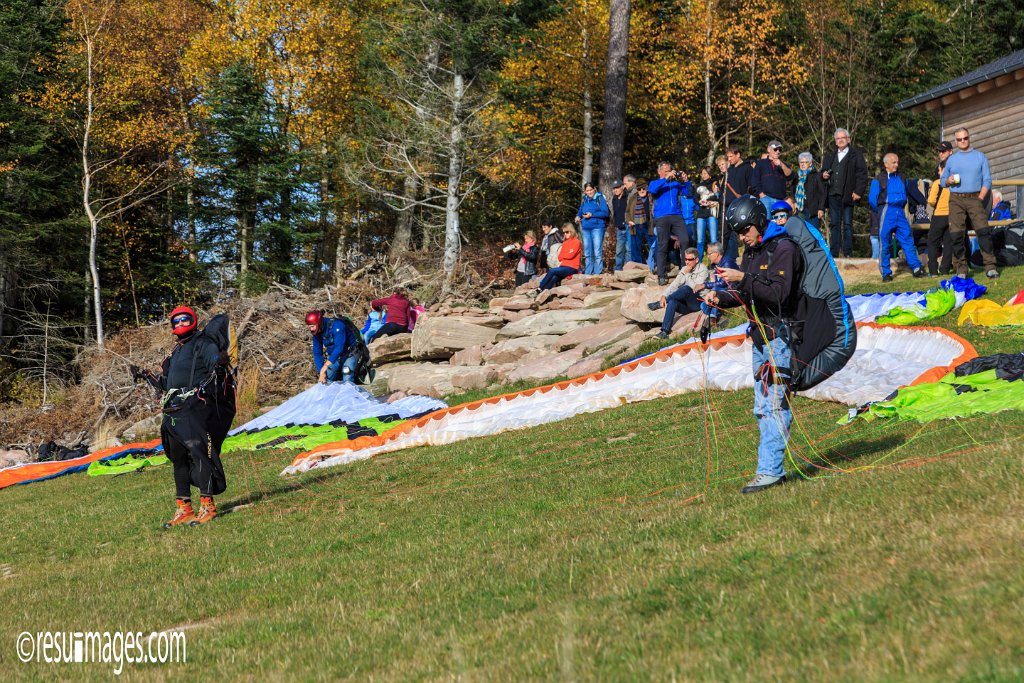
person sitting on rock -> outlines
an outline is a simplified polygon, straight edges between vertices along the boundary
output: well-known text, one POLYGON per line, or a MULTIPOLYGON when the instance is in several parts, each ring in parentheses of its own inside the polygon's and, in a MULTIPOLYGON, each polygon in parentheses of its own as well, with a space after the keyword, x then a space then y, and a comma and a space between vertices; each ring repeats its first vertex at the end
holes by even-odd
POLYGON ((697 249, 690 247, 685 250, 683 267, 664 293, 660 300, 660 307, 666 308, 660 332, 656 336, 660 339, 668 339, 677 313, 683 315, 700 310, 702 301, 698 295, 704 288, 709 276, 707 267, 700 262, 697 249))
POLYGON ((367 345, 376 338, 409 332, 410 310, 415 305, 410 299, 406 289, 398 287, 390 297, 372 300, 371 305, 372 310, 379 312, 386 308, 386 323, 370 335, 366 340, 367 345))
POLYGON ((572 223, 565 223, 562 228, 564 239, 559 254, 559 267, 551 268, 541 281, 535 295, 542 291, 555 287, 565 278, 577 274, 580 268, 582 245, 577 235, 575 227, 572 223))

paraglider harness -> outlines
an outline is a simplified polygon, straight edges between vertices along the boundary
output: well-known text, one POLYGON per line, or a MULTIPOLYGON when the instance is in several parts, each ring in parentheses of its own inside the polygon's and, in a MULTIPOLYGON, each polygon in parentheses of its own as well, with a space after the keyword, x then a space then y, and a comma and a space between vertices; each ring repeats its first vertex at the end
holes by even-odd
POLYGON ((842 282, 822 236, 801 218, 793 216, 786 224, 786 232, 768 246, 768 266, 770 270, 773 253, 783 239, 796 244, 798 257, 789 301, 779 303, 779 315, 769 317, 750 327, 751 340, 759 348, 777 336, 791 347, 790 368, 758 369, 765 375, 765 380, 786 384, 790 392, 810 389, 842 369, 854 353, 856 346, 856 327, 844 295, 842 282), (763 336, 769 329, 774 336, 770 338, 763 336))
MULTIPOLYGON (((234 331, 226 314, 217 314, 192 339, 192 362, 189 378, 189 389, 175 388, 166 389, 160 399, 161 409, 164 414, 176 413, 198 400, 211 400, 213 407, 218 413, 225 407, 232 416, 235 411, 236 380, 238 359, 237 344, 234 331), (213 341, 220 353, 219 362, 214 373, 197 384, 195 380, 195 370, 201 337, 213 341)), ((145 370, 132 365, 130 369, 132 377, 135 381, 144 380, 159 391, 163 390, 160 378, 145 370)), ((165 371, 170 357, 164 360, 165 371)))
POLYGON ((330 329, 333 320, 341 321, 349 334, 355 340, 347 353, 356 359, 356 366, 354 372, 353 382, 357 384, 367 384, 370 380, 372 361, 370 352, 361 331, 349 317, 344 315, 331 318, 327 317, 325 312, 320 310, 324 333, 330 329))
POLYGON ((356 365, 353 380, 356 384, 366 384, 372 367, 372 360, 368 347, 360 330, 348 316, 341 316, 340 319, 355 340, 352 347, 349 352, 356 358, 356 365))

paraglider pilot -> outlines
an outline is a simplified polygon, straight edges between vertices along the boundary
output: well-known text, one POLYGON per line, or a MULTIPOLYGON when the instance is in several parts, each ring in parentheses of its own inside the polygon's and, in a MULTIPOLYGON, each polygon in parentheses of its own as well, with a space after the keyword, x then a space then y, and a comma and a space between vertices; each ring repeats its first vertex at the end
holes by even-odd
POLYGON ((312 353, 319 383, 325 384, 340 380, 349 383, 355 383, 358 359, 355 353, 358 341, 343 320, 327 318, 322 311, 310 311, 306 316, 305 321, 312 335, 312 353))
POLYGON ((758 421, 760 434, 757 468, 754 478, 742 489, 742 493, 754 493, 786 482, 783 465, 792 419, 789 397, 791 373, 791 333, 786 321, 793 318, 800 294, 795 279, 801 264, 800 247, 787 236, 785 225, 769 220, 766 206, 756 198, 746 194, 731 203, 725 221, 745 246, 741 269, 716 268, 716 273, 730 285, 728 290, 708 293, 710 303, 723 307, 744 306, 750 322, 747 332, 753 342, 754 414, 758 421))
MULTIPOLYGON (((227 348, 222 349, 210 328, 215 326, 213 320, 202 333, 197 332, 197 318, 194 309, 180 305, 171 312, 170 321, 175 340, 173 351, 162 363, 161 373, 157 374, 131 366, 133 380, 144 380, 163 393, 161 401, 163 416, 161 427, 161 439, 165 454, 172 463, 176 492, 176 513, 163 527, 168 528, 186 524, 197 526, 212 520, 216 515, 214 496, 226 491, 226 480, 220 458, 221 446, 230 428, 235 412, 233 378, 230 371, 227 348), (194 512, 191 501, 191 486, 199 488, 201 505, 198 513, 194 512)), ((214 320, 222 319, 226 339, 226 316, 217 316, 214 320)))

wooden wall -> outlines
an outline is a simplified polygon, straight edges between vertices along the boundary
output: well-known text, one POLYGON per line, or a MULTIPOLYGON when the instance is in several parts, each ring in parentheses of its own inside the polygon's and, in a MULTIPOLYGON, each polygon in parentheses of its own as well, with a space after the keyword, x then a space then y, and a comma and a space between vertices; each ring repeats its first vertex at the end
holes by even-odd
POLYGON ((962 126, 970 129, 972 145, 986 154, 989 160, 995 190, 999 190, 1014 206, 1015 213, 1020 214, 1016 207, 1016 189, 1012 187, 1000 187, 998 181, 1008 179, 1024 179, 1024 80, 1014 79, 1008 84, 941 106, 942 138, 951 142, 956 150, 954 131, 962 126))

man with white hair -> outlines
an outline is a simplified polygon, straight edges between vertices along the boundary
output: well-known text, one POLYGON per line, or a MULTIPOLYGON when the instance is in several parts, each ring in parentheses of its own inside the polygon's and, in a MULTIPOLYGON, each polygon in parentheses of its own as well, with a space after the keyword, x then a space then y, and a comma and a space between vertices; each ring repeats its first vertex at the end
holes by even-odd
POLYGON ((828 203, 830 230, 830 248, 833 257, 839 256, 840 250, 845 257, 852 257, 852 230, 853 208, 866 193, 868 180, 867 168, 862 151, 851 146, 850 132, 843 128, 838 128, 834 136, 836 149, 825 156, 822 165, 821 179, 828 184, 828 203))
POLYGON ((884 171, 877 176, 872 182, 869 194, 869 202, 872 208, 879 216, 880 255, 879 264, 883 282, 889 282, 893 279, 890 263, 893 233, 904 251, 905 259, 915 278, 921 278, 926 276, 916 249, 911 228, 904 209, 911 198, 919 205, 925 203, 925 199, 918 190, 915 183, 911 183, 898 171, 899 159, 895 153, 888 153, 883 158, 884 171))

